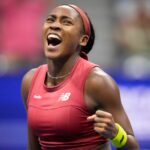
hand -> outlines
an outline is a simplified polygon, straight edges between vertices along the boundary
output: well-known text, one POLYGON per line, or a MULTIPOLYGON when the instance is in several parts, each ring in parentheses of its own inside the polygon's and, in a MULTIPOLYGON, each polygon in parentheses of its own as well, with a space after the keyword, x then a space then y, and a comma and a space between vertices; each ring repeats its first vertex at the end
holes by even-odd
POLYGON ((89 121, 94 121, 94 130, 102 136, 102 137, 111 139, 111 138, 115 137, 118 131, 118 130, 115 125, 115 123, 113 119, 112 114, 109 113, 105 111, 99 110, 97 110, 95 114, 91 116, 90 116, 86 119, 89 121))

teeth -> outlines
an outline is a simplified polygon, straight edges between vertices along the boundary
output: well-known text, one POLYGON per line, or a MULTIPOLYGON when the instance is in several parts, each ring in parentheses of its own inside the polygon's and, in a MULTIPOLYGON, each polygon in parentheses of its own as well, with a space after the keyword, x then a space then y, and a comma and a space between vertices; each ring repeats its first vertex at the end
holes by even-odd
POLYGON ((49 34, 48 37, 48 39, 53 38, 60 39, 60 37, 55 34, 49 34))
POLYGON ((51 45, 55 46, 61 43, 62 41, 60 37, 56 34, 53 33, 52 35, 52 33, 48 35, 47 38, 48 45, 51 45))

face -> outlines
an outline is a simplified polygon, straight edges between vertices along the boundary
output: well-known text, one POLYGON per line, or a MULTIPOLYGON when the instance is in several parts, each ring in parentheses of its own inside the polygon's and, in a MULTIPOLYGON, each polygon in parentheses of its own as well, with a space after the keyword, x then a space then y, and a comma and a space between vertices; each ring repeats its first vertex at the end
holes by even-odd
POLYGON ((87 43, 87 36, 83 34, 83 26, 82 21, 78 13, 72 8, 68 6, 63 5, 63 6, 56 7, 47 17, 43 27, 43 36, 44 52, 46 57, 52 59, 54 59, 66 56, 68 55, 68 56, 73 54, 80 50, 81 46, 85 46, 87 43))

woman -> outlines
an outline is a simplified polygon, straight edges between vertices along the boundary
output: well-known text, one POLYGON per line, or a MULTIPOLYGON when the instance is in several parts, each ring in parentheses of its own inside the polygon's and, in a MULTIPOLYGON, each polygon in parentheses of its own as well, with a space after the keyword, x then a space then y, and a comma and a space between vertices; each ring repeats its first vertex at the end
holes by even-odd
POLYGON ((39 150, 37 149, 48 150, 97 150, 101 149, 110 150, 110 139, 116 148, 117 147, 121 149, 138 149, 138 145, 135 138, 128 118, 121 103, 118 87, 108 74, 107 74, 96 65, 86 60, 87 58, 86 54, 90 51, 93 45, 95 36, 92 24, 86 14, 78 7, 74 5, 62 5, 53 9, 44 23, 43 30, 43 38, 44 52, 47 59, 47 64, 41 66, 35 69, 30 70, 24 77, 22 83, 22 94, 26 106, 28 118, 28 133, 29 137, 28 148, 30 150, 39 150))

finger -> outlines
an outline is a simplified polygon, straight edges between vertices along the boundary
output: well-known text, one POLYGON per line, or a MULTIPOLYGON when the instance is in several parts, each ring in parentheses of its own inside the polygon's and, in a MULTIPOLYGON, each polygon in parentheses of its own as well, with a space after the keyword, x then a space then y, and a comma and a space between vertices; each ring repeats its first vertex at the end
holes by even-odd
POLYGON ((95 132, 96 132, 101 136, 107 138, 109 137, 109 132, 105 129, 104 128, 94 127, 95 132))
POLYGON ((107 118, 97 117, 97 115, 94 119, 95 122, 98 123, 104 123, 109 125, 110 123, 111 125, 111 119, 107 118))
POLYGON ((95 114, 86 118, 88 119, 86 120, 90 121, 94 121, 94 120, 96 116, 95 114))
POLYGON ((101 128, 106 128, 106 124, 104 123, 94 123, 94 127, 101 128))
POLYGON ((106 138, 112 137, 112 128, 107 126, 103 124, 96 124, 94 127, 95 132, 99 133, 100 135, 106 138))
POLYGON ((94 127, 101 128, 108 130, 112 130, 112 126, 105 123, 94 123, 94 127))
POLYGON ((113 115, 105 111, 99 110, 97 110, 96 113, 96 115, 103 118, 108 118, 106 117, 111 118, 112 116, 113 115))

